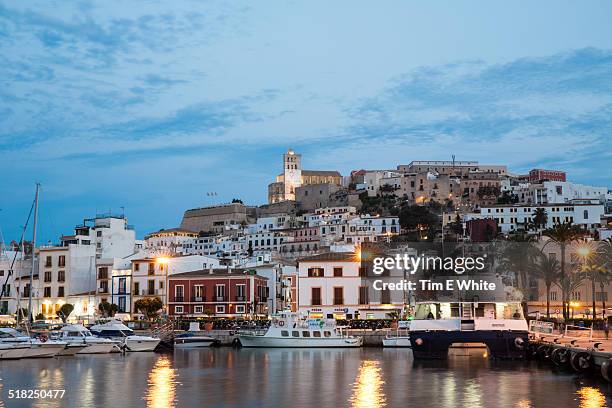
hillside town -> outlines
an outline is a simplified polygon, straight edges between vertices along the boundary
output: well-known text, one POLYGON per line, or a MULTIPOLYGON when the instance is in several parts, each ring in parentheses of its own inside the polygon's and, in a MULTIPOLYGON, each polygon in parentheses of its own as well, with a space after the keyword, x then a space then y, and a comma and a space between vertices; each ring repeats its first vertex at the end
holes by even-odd
MULTIPOLYGON (((450 242, 464 244, 495 242, 526 242, 563 264, 564 273, 587 270, 601 245, 612 237, 612 194, 607 187, 572 183, 571 175, 557 169, 534 169, 525 174, 515 174, 504 165, 464 161, 416 161, 389 169, 360 169, 343 176, 339 171, 302 169, 302 155, 290 149, 282 157, 282 172, 268 185, 268 203, 257 206, 244 205, 238 191, 231 203, 186 209, 180 224, 149 232, 140 240, 125 214, 96 214, 82 220, 56 242, 33 247, 30 241, 13 241, 2 246, 0 276, 2 287, 0 310, 3 319, 19 319, 28 314, 28 301, 31 295, 32 317, 49 322, 61 320, 64 304, 74 306, 69 321, 91 322, 105 313, 132 320, 152 317, 145 305, 155 298, 154 316, 178 319, 223 318, 249 319, 266 318, 280 311, 298 312, 311 317, 343 319, 383 319, 399 315, 406 305, 386 298, 368 299, 361 285, 359 250, 363 244, 378 243, 450 242), (564 238, 558 236, 563 228, 573 231, 564 238)), ((523 284, 523 299, 529 311, 553 317, 607 317, 606 304, 611 293, 606 274, 586 276, 566 286, 556 266, 548 273, 532 273, 523 284)))

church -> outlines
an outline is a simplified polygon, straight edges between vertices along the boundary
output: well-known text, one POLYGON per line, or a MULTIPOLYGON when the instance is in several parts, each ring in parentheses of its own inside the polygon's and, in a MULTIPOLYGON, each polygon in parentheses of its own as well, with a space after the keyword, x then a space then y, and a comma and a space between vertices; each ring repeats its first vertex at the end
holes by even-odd
POLYGON ((296 199, 295 189, 304 185, 321 184, 327 184, 342 185, 342 175, 337 171, 302 170, 301 165, 301 155, 296 153, 290 148, 283 156, 283 172, 276 177, 276 181, 268 185, 268 201, 270 204, 288 200, 293 201, 296 199))

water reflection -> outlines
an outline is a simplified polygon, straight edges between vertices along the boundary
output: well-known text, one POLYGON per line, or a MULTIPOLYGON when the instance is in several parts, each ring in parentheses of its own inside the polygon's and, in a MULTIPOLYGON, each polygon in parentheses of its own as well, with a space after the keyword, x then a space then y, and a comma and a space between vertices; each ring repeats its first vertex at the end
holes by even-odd
POLYGON ((580 408, 603 408, 607 407, 606 401, 605 397, 601 391, 596 388, 592 387, 583 387, 576 392, 578 394, 580 401, 580 408))
POLYGON ((379 367, 380 361, 365 360, 361 364, 356 382, 353 385, 353 394, 350 399, 351 407, 358 408, 363 408, 384 407, 386 404, 386 399, 382 388, 384 381, 382 378, 382 369, 379 367))
POLYGON ((160 356, 148 376, 148 386, 147 393, 144 399, 147 401, 147 408, 174 408, 176 405, 176 369, 172 368, 172 363, 168 356, 160 356))

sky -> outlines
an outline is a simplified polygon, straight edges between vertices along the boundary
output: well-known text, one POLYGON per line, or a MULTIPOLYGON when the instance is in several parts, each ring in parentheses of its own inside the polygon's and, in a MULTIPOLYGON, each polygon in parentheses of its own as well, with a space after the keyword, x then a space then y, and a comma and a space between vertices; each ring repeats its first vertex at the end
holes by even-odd
POLYGON ((282 153, 291 147, 301 154, 304 169, 337 170, 346 175, 352 170, 391 168, 417 160, 475 160, 489 164, 505 164, 516 174, 537 167, 567 170, 569 181, 611 187, 612 125, 612 2, 602 1, 390 1, 384 2, 350 1, 225 2, 211 1, 136 1, 117 3, 102 1, 0 1, 0 228, 6 242, 19 237, 34 196, 35 182, 41 182, 39 242, 54 241, 97 212, 124 212, 140 237, 158 229, 178 226, 185 209, 240 199, 251 205, 266 203, 267 186, 282 169, 282 153))

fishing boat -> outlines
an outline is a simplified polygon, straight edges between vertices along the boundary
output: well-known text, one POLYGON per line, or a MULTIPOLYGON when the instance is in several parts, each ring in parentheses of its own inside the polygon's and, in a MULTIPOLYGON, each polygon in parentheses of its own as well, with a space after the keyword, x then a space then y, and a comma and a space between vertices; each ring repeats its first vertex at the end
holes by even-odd
POLYGON ((114 340, 120 343, 122 349, 135 352, 144 351, 154 351, 161 339, 154 337, 134 334, 134 331, 118 320, 114 319, 104 323, 95 325, 90 328, 90 331, 96 336, 109 339, 114 340))
POLYGON ((492 358, 507 359, 520 359, 525 358, 528 344, 528 326, 523 314, 520 302, 420 302, 416 304, 414 320, 411 321, 409 335, 414 358, 432 358, 445 359, 448 355, 448 349, 454 344, 462 343, 464 345, 477 344, 486 346, 492 358))
POLYGON ((191 322, 190 326, 188 331, 184 333, 176 335, 174 339, 174 347, 179 349, 202 348, 206 348, 212 345, 218 343, 216 339, 212 337, 199 334, 200 328, 198 322, 191 322))
POLYGON ((302 319, 295 313, 283 312, 273 318, 270 326, 265 330, 241 330, 236 333, 242 347, 273 347, 296 348, 318 348, 322 347, 339 348, 348 348, 361 347, 363 343, 362 337, 348 335, 346 327, 337 326, 334 319, 302 319))

